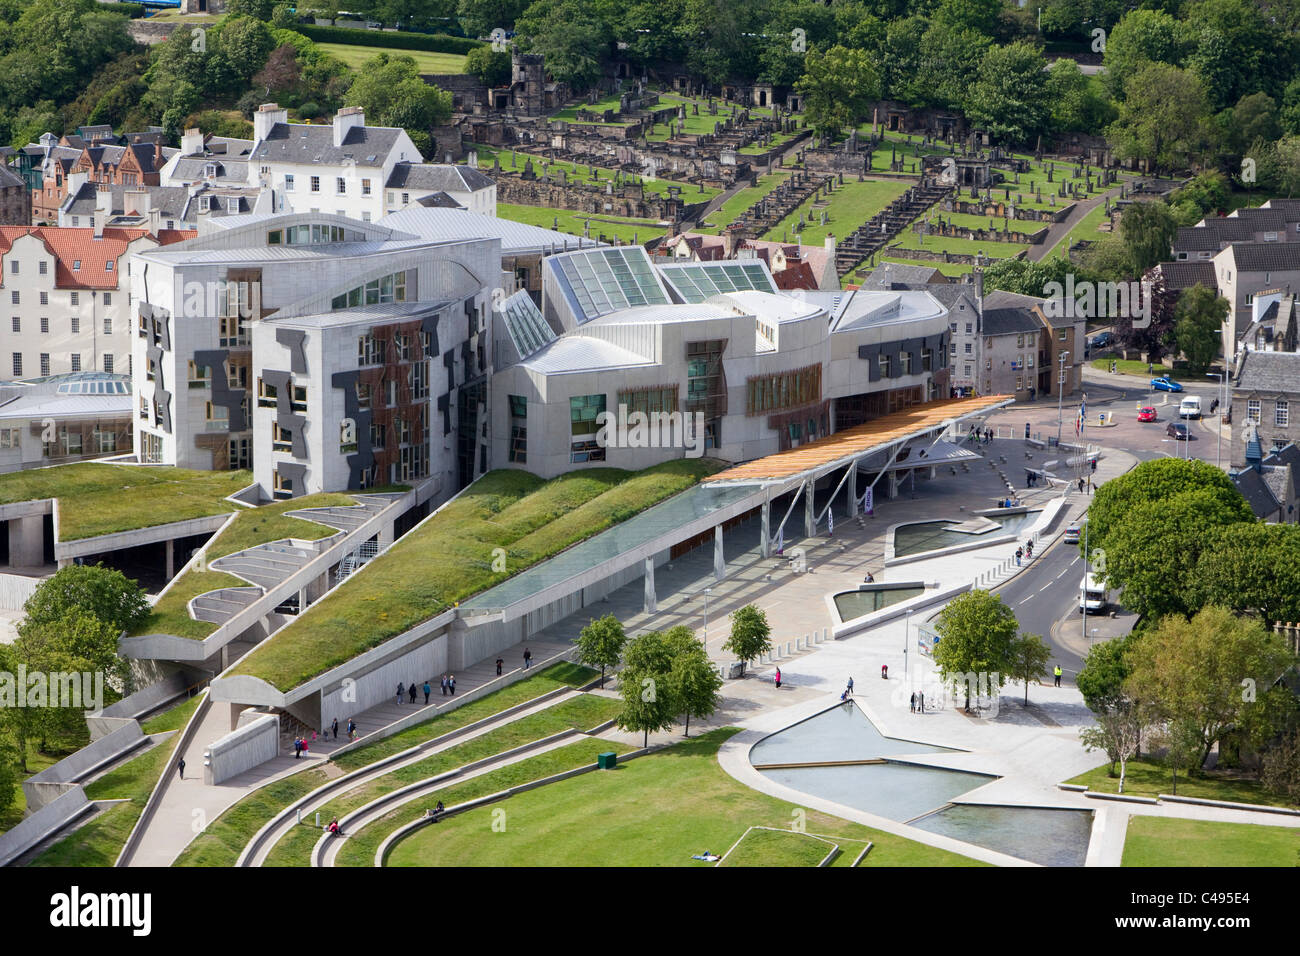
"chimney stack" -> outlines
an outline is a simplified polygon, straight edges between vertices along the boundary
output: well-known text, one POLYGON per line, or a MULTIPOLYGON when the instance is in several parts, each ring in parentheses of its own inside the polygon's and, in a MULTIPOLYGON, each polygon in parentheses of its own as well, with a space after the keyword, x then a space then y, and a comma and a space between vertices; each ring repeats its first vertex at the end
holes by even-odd
POLYGON ((254 116, 254 142, 260 142, 266 139, 275 124, 288 122, 288 110, 280 108, 276 103, 268 103, 260 106, 254 116))
POLYGON ((203 134, 199 128, 192 128, 184 130, 181 140, 181 149, 182 155, 189 156, 202 154, 203 150, 204 140, 203 134))
POLYGON ((349 130, 355 127, 365 127, 364 108, 356 106, 342 107, 336 114, 333 120, 333 144, 337 149, 343 145, 349 130))

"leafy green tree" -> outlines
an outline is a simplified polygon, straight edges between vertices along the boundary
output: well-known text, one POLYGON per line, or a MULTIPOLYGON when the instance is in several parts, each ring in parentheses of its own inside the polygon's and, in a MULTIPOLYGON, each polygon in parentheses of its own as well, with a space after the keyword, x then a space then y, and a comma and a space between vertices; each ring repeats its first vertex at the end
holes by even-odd
POLYGON ((703 644, 695 638, 688 628, 679 628, 685 631, 689 643, 680 642, 675 649, 670 677, 672 685, 672 695, 678 707, 684 714, 684 736, 689 736, 689 722, 692 716, 707 717, 715 712, 721 701, 719 691, 723 682, 716 665, 709 659, 703 644))
POLYGON ((1134 203, 1126 209, 1120 220, 1120 231, 1134 271, 1139 274, 1172 256, 1172 244, 1177 232, 1178 225, 1166 203, 1158 202, 1134 203))
POLYGON ((765 5, 754 3, 735 3, 730 0, 686 0, 678 31, 685 44, 687 70, 712 84, 720 84, 731 79, 753 79, 758 73, 761 48, 754 40, 764 29, 765 5))
POLYGON ((736 655, 742 665, 742 677, 745 665, 771 650, 770 627, 765 612, 753 604, 748 604, 738 609, 731 615, 732 625, 729 637, 722 649, 736 655))
POLYGON ((935 91, 931 79, 924 67, 924 39, 931 25, 925 17, 910 16, 905 18, 891 20, 886 24, 884 41, 880 53, 880 68, 884 95, 912 107, 925 107, 935 104, 935 91))
POLYGON ((837 42, 835 13, 830 6, 808 0, 790 0, 772 5, 772 13, 764 28, 759 57, 759 79, 783 87, 792 87, 804 71, 806 54, 809 49, 823 50, 837 42))
MULTIPOLYGON (((1279 796, 1293 806, 1300 805, 1300 729, 1281 737, 1262 753, 1261 782, 1265 789, 1279 796)), ((3 800, 3 786, 0 782, 0 800, 3 800)))
POLYGON ((1210 109, 1203 82, 1197 74, 1165 64, 1153 63, 1144 66, 1126 81, 1124 102, 1120 105, 1118 119, 1107 129, 1107 136, 1118 158, 1146 161, 1157 174, 1187 168, 1208 152, 1211 138, 1210 109))
MULTIPOLYGON (((100 67, 133 48, 134 44, 127 32, 128 17, 92 0, 31 0, 0 35, 0 103, 16 109, 45 99, 60 104, 72 101, 85 83, 100 67)), ((10 16, 18 9, 11 8, 10 16)))
POLYGON ((608 22, 599 15, 595 7, 580 0, 535 0, 518 20, 516 43, 525 52, 544 55, 546 70, 557 79, 568 83, 576 90, 584 90, 594 85, 603 73, 603 64, 609 57, 613 34, 608 22))
POLYGON ((1014 612, 997 596, 985 590, 977 589, 954 598, 940 611, 935 628, 941 637, 934 650, 934 660, 940 670, 943 681, 956 687, 965 684, 966 692, 965 710, 970 711, 970 674, 986 674, 990 688, 995 682, 999 689, 1015 667, 1014 651, 1018 628, 1014 612))
POLYGON ((1289 81, 1284 90, 1280 109, 1279 120, 1285 132, 1292 135, 1300 135, 1300 75, 1289 81))
POLYGON ((923 75, 933 89, 933 99, 936 104, 952 109, 964 109, 967 92, 976 79, 981 61, 992 42, 988 36, 973 29, 965 29, 937 19, 924 33, 920 42, 920 60, 923 66, 923 75))
POLYGON ((1119 765, 1118 793, 1124 793, 1127 761, 1137 754, 1144 728, 1143 709, 1122 697, 1116 704, 1105 711, 1095 715, 1095 725, 1081 730, 1080 735, 1081 740, 1087 750, 1103 750, 1111 763, 1108 774, 1115 777, 1115 764, 1119 765))
POLYGON ((1124 15, 1108 34, 1103 63, 1105 68, 1103 78, 1115 100, 1121 100, 1126 96, 1125 83, 1143 68, 1153 63, 1162 63, 1176 66, 1182 63, 1186 53, 1187 44, 1177 19, 1166 11, 1139 8, 1124 15))
POLYGON ((471 36, 488 37, 494 29, 499 28, 508 31, 513 29, 517 20, 530 5, 531 0, 458 0, 457 15, 463 29, 471 36))
POLYGON ((1294 67, 1294 58, 1287 62, 1288 47, 1283 36, 1269 26, 1257 4, 1244 0, 1193 0, 1184 8, 1182 30, 1190 46, 1185 65, 1202 77, 1213 109, 1223 109, 1245 95, 1256 91, 1277 92, 1294 67))
POLYGON ((866 116, 871 103, 879 98, 881 89, 879 75, 865 52, 836 45, 823 54, 811 50, 807 55, 805 72, 795 88, 803 95, 807 122, 823 135, 836 136, 845 128, 854 126, 866 116))
POLYGON ((1166 726, 1166 738, 1180 750, 1175 766, 1200 767, 1215 744, 1231 730, 1259 746, 1276 732, 1274 698, 1291 694, 1287 687, 1273 685, 1296 660, 1283 639, 1257 621, 1239 618, 1227 609, 1208 605, 1189 619, 1176 614, 1164 617, 1134 645, 1129 656, 1132 669, 1125 686, 1129 697, 1145 702, 1166 726), (1183 736, 1190 736, 1198 744, 1191 758, 1185 752, 1183 736))
POLYGON ((1192 579, 1195 590, 1194 603, 1200 605, 1212 604, 1227 607, 1237 612, 1256 615, 1265 622, 1300 620, 1300 526, 1289 524, 1266 524, 1255 522, 1239 522, 1215 529, 1207 546, 1200 554, 1192 579))
POLYGON ((981 60, 977 79, 970 91, 967 103, 967 113, 972 125, 986 129, 1000 142, 1018 144, 1030 143, 1034 136, 1049 128, 1051 112, 1046 75, 1046 63, 1039 49, 1027 41, 1018 40, 1013 43, 989 48, 981 60))
POLYGON ((227 89, 244 88, 253 75, 263 68, 276 43, 267 24, 252 17, 226 17, 215 31, 215 56, 219 56, 230 71, 231 77, 227 89))
POLYGON ((1181 294, 1177 307, 1174 334, 1178 349, 1184 354, 1192 371, 1204 371, 1219 353, 1222 324, 1229 315, 1229 303, 1215 291, 1198 283, 1181 294))
POLYGON ((64 567, 40 583, 24 605, 25 618, 18 628, 19 634, 26 635, 36 629, 61 623, 70 612, 83 612, 103 622, 118 632, 134 630, 148 618, 150 609, 145 591, 136 582, 115 569, 98 564, 64 567))
POLYGON ((1276 100, 1261 91, 1242 97, 1231 111, 1232 140, 1230 144, 1237 154, 1244 152, 1251 144, 1258 140, 1273 141, 1283 135, 1276 100))
POLYGON ((1090 647, 1076 680, 1076 685, 1083 696, 1085 703, 1094 714, 1103 714, 1113 709, 1125 700, 1124 683, 1131 671, 1126 656, 1136 637, 1130 635, 1094 644, 1090 647))
POLYGON ((968 30, 990 36, 996 31, 1003 0, 941 0, 933 14, 934 21, 960 30, 968 30))
POLYGON ((1051 124, 1055 131, 1090 131, 1102 128, 1115 118, 1115 111, 1094 80, 1084 75, 1075 61, 1064 57, 1053 62, 1048 71, 1047 92, 1051 108, 1051 124))
POLYGON ((1014 639, 1010 653, 1011 666, 1010 672, 1023 681, 1025 686, 1024 706, 1028 706, 1028 689, 1031 680, 1040 680, 1047 675, 1047 664, 1051 656, 1051 649, 1043 640, 1041 636, 1034 634, 1022 634, 1014 639))
POLYGON ((363 107, 368 124, 404 128, 421 151, 426 151, 430 141, 429 132, 432 128, 446 123, 450 119, 452 100, 451 94, 424 82, 420 77, 416 62, 411 56, 393 56, 381 53, 366 62, 356 76, 345 97, 346 105, 363 107))
POLYGON ((18 788, 19 778, 17 771, 17 755, 14 747, 7 742, 0 741, 0 815, 4 814, 13 803, 18 788))
POLYGON ((226 14, 233 16, 244 16, 263 21, 270 21, 275 4, 274 0, 228 0, 226 7, 226 14))
POLYGON ((583 627, 576 642, 579 648, 579 661, 587 665, 601 668, 601 686, 604 686, 606 668, 612 669, 618 665, 626 638, 621 622, 613 614, 607 614, 583 627))
POLYGON ((624 730, 644 732, 643 746, 648 746, 648 733, 671 729, 676 713, 682 711, 675 700, 672 674, 673 656, 663 634, 653 631, 637 636, 626 643, 624 657, 625 665, 619 676, 619 688, 624 707, 616 719, 617 726, 624 730))
POLYGON ((1180 225, 1193 225, 1205 216, 1227 209, 1231 199, 1231 187, 1226 176, 1220 170, 1208 170, 1199 174, 1170 194, 1169 201, 1171 205, 1188 203, 1195 208, 1194 218, 1189 222, 1180 220, 1180 225))
POLYGON ((470 51, 466 57, 465 72, 476 77, 485 85, 491 88, 501 86, 509 82, 512 75, 512 59, 509 51, 498 51, 489 46, 480 46, 470 51))

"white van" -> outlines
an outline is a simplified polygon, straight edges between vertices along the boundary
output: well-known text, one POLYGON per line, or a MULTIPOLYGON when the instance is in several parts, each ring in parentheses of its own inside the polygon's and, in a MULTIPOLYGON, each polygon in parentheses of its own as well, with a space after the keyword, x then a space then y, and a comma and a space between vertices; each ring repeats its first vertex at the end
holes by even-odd
POLYGON ((1081 584, 1081 592, 1080 607, 1085 613, 1101 613, 1109 606, 1109 597, 1107 588, 1102 584, 1094 573, 1088 572, 1081 584))
POLYGON ((1200 419, 1202 414, 1201 401, 1200 397, 1196 396, 1187 396, 1182 399, 1179 409, 1179 415, 1181 418, 1194 419, 1200 419))

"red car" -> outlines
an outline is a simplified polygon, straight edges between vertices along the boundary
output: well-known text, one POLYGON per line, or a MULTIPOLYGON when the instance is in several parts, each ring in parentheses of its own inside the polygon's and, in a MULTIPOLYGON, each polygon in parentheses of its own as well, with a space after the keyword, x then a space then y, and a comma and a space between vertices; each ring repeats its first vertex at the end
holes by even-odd
POLYGON ((1138 422, 1153 422, 1158 420, 1157 412, 1155 408, 1147 406, 1139 409, 1137 416, 1138 422))

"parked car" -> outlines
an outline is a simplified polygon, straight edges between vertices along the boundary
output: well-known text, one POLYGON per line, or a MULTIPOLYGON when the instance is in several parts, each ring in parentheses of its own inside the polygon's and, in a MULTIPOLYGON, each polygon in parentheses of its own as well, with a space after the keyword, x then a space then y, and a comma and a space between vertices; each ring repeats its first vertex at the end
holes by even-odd
POLYGON ((1156 390, 1171 392, 1183 392, 1183 386, 1179 383, 1172 380, 1166 377, 1153 378, 1150 382, 1150 386, 1156 390))
POLYGON ((1200 419, 1202 413, 1200 396, 1188 396, 1182 399, 1179 409, 1179 418, 1200 419))
POLYGON ((1063 539, 1065 544, 1076 544, 1079 542, 1081 533, 1081 524, 1078 522, 1072 522, 1066 528, 1063 539))
POLYGON ((1153 422, 1158 421, 1158 414, 1156 408, 1149 406, 1139 408, 1137 416, 1137 421, 1142 422, 1153 422))
POLYGON ((1180 423, 1168 423, 1166 431, 1167 436, 1177 441, 1185 441, 1190 439, 1190 432, 1187 425, 1180 423))
POLYGON ((1093 349, 1109 347, 1115 339, 1110 331, 1100 333, 1092 339, 1090 346, 1093 349))

